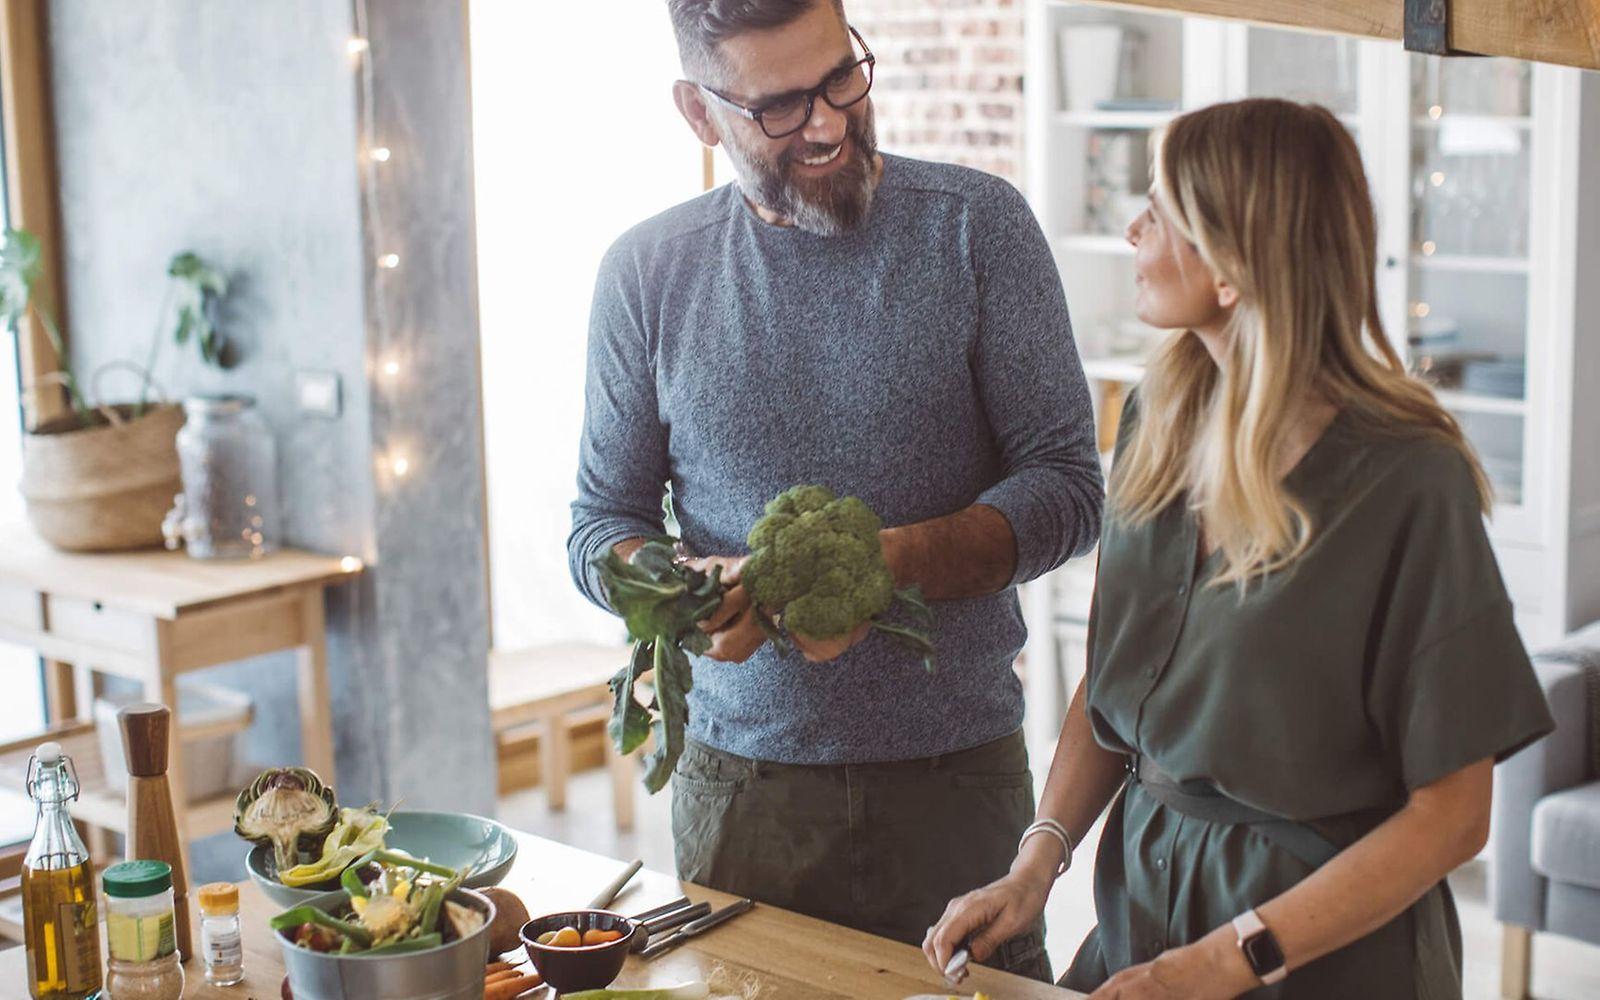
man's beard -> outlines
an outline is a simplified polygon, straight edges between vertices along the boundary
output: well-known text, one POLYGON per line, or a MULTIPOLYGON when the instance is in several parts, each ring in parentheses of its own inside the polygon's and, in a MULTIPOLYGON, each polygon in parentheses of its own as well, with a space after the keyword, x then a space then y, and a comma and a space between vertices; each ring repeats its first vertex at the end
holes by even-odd
POLYGON ((861 116, 847 116, 847 148, 839 153, 849 160, 824 177, 810 178, 794 175, 793 166, 800 159, 822 155, 833 148, 809 143, 786 150, 776 162, 767 160, 725 136, 726 147, 742 191, 756 204, 789 220, 796 228, 824 236, 838 236, 858 226, 868 213, 878 181, 874 160, 877 152, 873 110, 869 102, 861 116))

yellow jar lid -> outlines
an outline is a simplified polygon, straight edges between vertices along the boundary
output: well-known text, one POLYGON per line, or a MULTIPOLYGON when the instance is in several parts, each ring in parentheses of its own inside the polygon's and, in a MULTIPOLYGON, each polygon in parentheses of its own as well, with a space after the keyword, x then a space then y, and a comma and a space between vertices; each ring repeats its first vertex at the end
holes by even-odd
POLYGON ((237 886, 228 882, 218 882, 202 885, 197 892, 198 904, 204 914, 220 915, 236 912, 239 907, 239 894, 237 886))

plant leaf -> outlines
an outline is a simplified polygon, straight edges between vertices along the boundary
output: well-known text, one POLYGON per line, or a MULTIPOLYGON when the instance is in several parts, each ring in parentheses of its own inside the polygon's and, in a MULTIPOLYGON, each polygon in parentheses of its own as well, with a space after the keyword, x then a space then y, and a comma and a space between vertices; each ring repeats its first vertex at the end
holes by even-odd
POLYGON ((634 685, 639 676, 652 667, 651 643, 636 643, 628 664, 612 677, 609 683, 613 695, 614 709, 607 726, 608 735, 621 754, 633 753, 648 738, 651 722, 650 712, 637 700, 634 685))
POLYGON ((873 628, 888 635, 922 656, 924 668, 930 673, 935 672, 935 647, 931 637, 928 633, 918 629, 881 620, 875 620, 871 623, 873 628))
POLYGON ((652 795, 665 786, 681 754, 688 712, 687 695, 692 687, 692 666, 684 652, 675 645, 659 642, 654 645, 655 688, 660 714, 653 727, 656 739, 654 748, 645 761, 644 785, 652 795))
POLYGON ((38 239, 27 231, 7 228, 0 246, 0 321, 9 326, 15 323, 27 309, 33 290, 42 272, 41 253, 38 239))

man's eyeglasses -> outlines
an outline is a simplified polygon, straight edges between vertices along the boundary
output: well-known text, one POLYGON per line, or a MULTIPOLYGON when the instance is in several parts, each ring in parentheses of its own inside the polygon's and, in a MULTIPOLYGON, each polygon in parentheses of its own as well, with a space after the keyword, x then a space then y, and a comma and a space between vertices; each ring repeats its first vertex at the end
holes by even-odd
POLYGON ((756 107, 747 107, 702 84, 698 85, 704 91, 743 116, 757 123, 769 138, 782 138, 801 130, 811 118, 816 100, 819 96, 831 107, 842 111, 866 97, 872 84, 875 58, 855 28, 849 27, 850 33, 864 55, 859 60, 832 71, 816 88, 781 95, 756 107))

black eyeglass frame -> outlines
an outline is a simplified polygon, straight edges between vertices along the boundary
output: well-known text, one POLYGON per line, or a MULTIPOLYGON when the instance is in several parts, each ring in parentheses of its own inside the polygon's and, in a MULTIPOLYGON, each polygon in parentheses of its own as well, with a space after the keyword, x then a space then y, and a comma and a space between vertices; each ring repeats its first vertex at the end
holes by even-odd
POLYGON ((775 139, 784 138, 803 129, 812 117, 816 100, 819 96, 831 107, 837 110, 844 110, 860 102, 869 94, 873 83, 876 59, 855 27, 847 25, 847 29, 864 54, 862 58, 849 65, 830 72, 820 84, 803 94, 805 101, 805 114, 794 128, 775 134, 768 127, 763 117, 770 106, 752 108, 735 101, 707 85, 697 83, 696 86, 736 112, 756 123, 769 138, 775 139), (852 72, 865 66, 867 86, 861 95, 843 104, 835 103, 827 94, 830 81, 839 74, 852 72))

